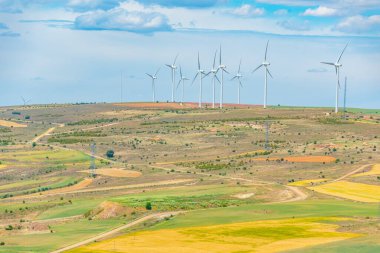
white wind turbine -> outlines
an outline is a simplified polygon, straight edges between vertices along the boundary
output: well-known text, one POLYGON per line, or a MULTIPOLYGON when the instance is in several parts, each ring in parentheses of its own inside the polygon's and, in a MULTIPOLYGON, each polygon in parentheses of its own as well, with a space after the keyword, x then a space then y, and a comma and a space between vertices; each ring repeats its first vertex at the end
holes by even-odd
POLYGON ((348 45, 348 43, 347 43, 340 55, 336 62, 335 63, 327 62, 320 62, 323 64, 331 65, 335 67, 336 74, 337 78, 336 93, 335 114, 336 113, 338 113, 339 99, 340 80, 340 67, 344 66, 340 63, 340 61, 342 56, 348 45))
POLYGON ((167 64, 165 65, 172 69, 172 96, 171 101, 174 102, 174 96, 175 82, 175 78, 177 66, 175 65, 178 57, 178 54, 177 54, 174 60, 173 64, 167 64))
POLYGON ((265 78, 264 95, 264 108, 268 107, 267 106, 267 74, 268 74, 273 78, 268 68, 270 66, 270 62, 267 61, 267 55, 269 40, 267 42, 265 53, 265 57, 263 63, 260 65, 255 69, 251 72, 253 73, 260 68, 264 66, 265 68, 265 78))
POLYGON ((23 102, 23 106, 26 107, 26 105, 32 100, 30 99, 25 99, 22 95, 21 98, 23 102))
POLYGON ((220 85, 221 83, 220 96, 220 108, 223 108, 223 89, 224 81, 224 77, 223 75, 225 71, 228 75, 229 73, 226 69, 226 65, 222 64, 222 49, 220 44, 219 64, 218 69, 222 70, 221 71, 221 80, 220 85))
POLYGON ((185 81, 189 80, 189 79, 185 77, 182 73, 182 69, 180 66, 180 79, 177 85, 177 88, 178 90, 178 86, 182 83, 182 92, 181 105, 183 104, 184 100, 184 89, 185 81))
POLYGON ((199 89, 199 108, 202 108, 202 81, 205 74, 205 72, 201 67, 199 55, 199 51, 198 54, 198 68, 197 73, 194 78, 192 82, 192 85, 198 76, 199 76, 199 80, 200 84, 199 89))
POLYGON ((152 102, 153 102, 157 101, 155 99, 155 80, 157 79, 157 75, 160 69, 159 67, 154 75, 153 75, 146 73, 146 75, 148 75, 152 80, 152 87, 153 97, 152 102))
POLYGON ((207 75, 212 74, 212 85, 213 91, 212 89, 213 95, 212 108, 215 108, 215 78, 220 84, 220 82, 217 76, 217 72, 219 71, 219 68, 216 68, 215 63, 216 65, 216 57, 217 51, 216 51, 214 56, 214 60, 212 68, 204 77, 209 76, 207 75))
POLYGON ((240 88, 243 87, 241 80, 241 79, 243 76, 241 72, 241 59, 240 61, 238 71, 236 74, 231 80, 232 81, 236 79, 238 80, 238 104, 240 104, 240 88))

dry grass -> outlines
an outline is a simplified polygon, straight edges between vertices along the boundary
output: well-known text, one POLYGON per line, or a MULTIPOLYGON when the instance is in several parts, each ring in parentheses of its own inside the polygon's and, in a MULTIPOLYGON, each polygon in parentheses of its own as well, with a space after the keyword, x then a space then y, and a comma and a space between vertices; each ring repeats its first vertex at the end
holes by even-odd
POLYGON ((308 180, 303 180, 290 183, 287 185, 294 186, 314 186, 312 185, 316 184, 329 181, 329 179, 312 179, 308 180))
POLYGON ((358 177, 367 176, 376 175, 380 175, 380 164, 377 164, 373 166, 370 171, 356 174, 351 176, 352 177, 358 177))
MULTIPOLYGON (((129 170, 113 168, 108 168, 110 169, 96 169, 95 173, 98 175, 113 177, 122 178, 136 178, 141 176, 142 174, 141 172, 129 170)), ((85 173, 89 173, 89 170, 82 170, 84 171, 79 171, 85 173)))
POLYGON ((11 127, 18 128, 24 128, 28 126, 24 124, 20 124, 15 122, 3 120, 0 120, 0 126, 6 127, 10 127, 11 129, 11 127))
POLYGON ((265 160, 273 161, 280 160, 282 159, 289 162, 304 163, 328 163, 335 162, 336 160, 336 158, 331 156, 290 156, 286 157, 279 157, 261 158, 252 159, 255 161, 267 161, 265 160))
MULTIPOLYGON (((209 226, 151 231, 140 232, 122 236, 96 243, 71 251, 72 252, 129 252, 140 253, 147 252, 164 253, 168 252, 177 253, 236 252, 277 252, 313 246, 327 243, 339 241, 359 236, 360 234, 337 232, 339 226, 333 224, 319 223, 317 218, 305 218, 303 219, 291 219, 260 221, 209 226)), ((331 221, 338 220, 333 218, 331 221)))
POLYGON ((339 182, 334 182, 326 184, 313 187, 309 187, 309 189, 325 194, 334 196, 348 199, 363 202, 380 202, 380 196, 379 194, 380 190, 380 186, 357 183, 345 181, 337 181, 339 182))

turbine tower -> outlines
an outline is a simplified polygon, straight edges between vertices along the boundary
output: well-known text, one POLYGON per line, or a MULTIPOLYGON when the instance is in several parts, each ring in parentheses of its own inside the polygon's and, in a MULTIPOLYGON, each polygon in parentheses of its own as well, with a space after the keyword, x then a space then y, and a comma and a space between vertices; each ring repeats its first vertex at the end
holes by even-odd
POLYGON ((220 68, 221 72, 221 80, 220 85, 221 83, 220 96, 220 103, 219 107, 222 108, 223 108, 223 89, 224 79, 223 72, 226 72, 228 75, 229 73, 226 69, 226 65, 222 64, 222 49, 220 44, 219 60, 219 62, 218 71, 220 68))
POLYGON ((268 68, 270 66, 270 62, 268 62, 267 58, 267 54, 269 41, 268 39, 266 47, 264 60, 262 64, 260 65, 255 69, 251 72, 253 73, 262 67, 265 67, 265 77, 264 94, 264 108, 268 107, 267 106, 267 75, 269 74, 272 79, 273 77, 270 72, 268 68))
POLYGON ((340 80, 340 67, 344 66, 340 63, 340 59, 341 60, 343 54, 345 51, 348 45, 348 43, 347 43, 340 55, 339 57, 335 63, 329 62, 320 62, 323 64, 331 65, 335 67, 336 74, 337 78, 336 93, 335 114, 336 112, 337 114, 339 110, 338 105, 339 107, 339 98, 340 80))
POLYGON ((241 59, 240 61, 238 71, 236 74, 231 80, 232 81, 236 79, 238 80, 238 103, 240 106, 240 88, 243 87, 241 80, 241 79, 243 76, 241 73, 241 59))
POLYGON ((185 77, 182 73, 182 69, 180 66, 180 79, 177 85, 177 88, 178 90, 178 86, 182 83, 182 92, 181 105, 183 104, 184 100, 184 89, 185 81, 189 80, 189 79, 185 77))
POLYGON ((199 94, 199 108, 202 108, 202 81, 205 74, 205 72, 201 67, 199 53, 198 51, 198 68, 197 73, 194 78, 192 82, 192 84, 193 84, 198 76, 199 76, 199 94))
POLYGON ((216 68, 215 63, 216 65, 216 59, 217 51, 216 51, 214 56, 214 60, 212 68, 204 77, 209 76, 207 75, 212 74, 212 85, 213 91, 212 89, 213 95, 212 108, 215 108, 215 78, 220 84, 220 81, 218 77, 217 78, 217 73, 219 70, 219 68, 216 68))
POLYGON ((157 101, 155 99, 155 80, 157 79, 157 75, 160 69, 159 67, 154 75, 153 75, 146 73, 146 75, 148 75, 152 80, 152 86, 153 98, 152 102, 153 102, 157 101))
POLYGON ((178 54, 177 54, 174 60, 173 64, 167 64, 165 65, 172 69, 172 93, 171 102, 174 102, 174 96, 175 82, 175 78, 177 66, 175 65, 178 57, 178 54))

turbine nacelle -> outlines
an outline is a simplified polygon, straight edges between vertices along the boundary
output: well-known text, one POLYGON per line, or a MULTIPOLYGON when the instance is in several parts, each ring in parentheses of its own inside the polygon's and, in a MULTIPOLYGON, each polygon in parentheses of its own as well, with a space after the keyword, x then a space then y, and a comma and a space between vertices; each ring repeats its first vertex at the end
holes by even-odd
POLYGON ((271 63, 266 61, 265 61, 261 64, 266 67, 271 65, 271 63))

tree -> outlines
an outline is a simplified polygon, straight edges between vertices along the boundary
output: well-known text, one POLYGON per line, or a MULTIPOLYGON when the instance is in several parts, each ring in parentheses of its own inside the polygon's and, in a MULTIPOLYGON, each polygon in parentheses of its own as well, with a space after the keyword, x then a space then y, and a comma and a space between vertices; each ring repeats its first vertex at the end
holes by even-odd
POLYGON ((146 205, 146 210, 152 210, 152 206, 150 202, 147 202, 146 205))
POLYGON ((113 158, 114 156, 114 151, 113 150, 109 150, 106 152, 106 156, 109 158, 113 158))

